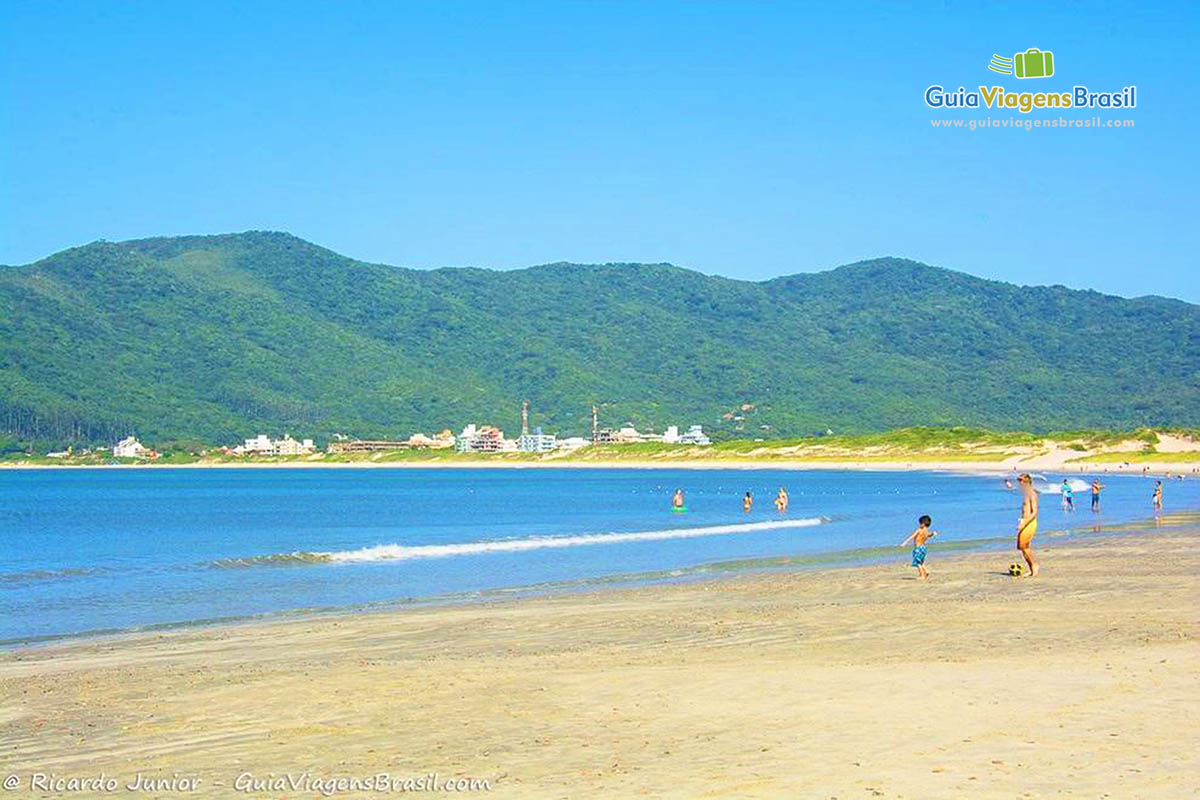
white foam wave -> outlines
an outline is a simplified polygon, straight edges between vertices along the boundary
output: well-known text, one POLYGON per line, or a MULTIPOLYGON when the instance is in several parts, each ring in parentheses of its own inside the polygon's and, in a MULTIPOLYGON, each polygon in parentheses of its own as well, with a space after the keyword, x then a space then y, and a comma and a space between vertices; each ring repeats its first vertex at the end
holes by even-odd
POLYGON ((623 533, 589 534, 552 537, 530 537, 521 539, 428 545, 407 546, 396 544, 382 545, 355 550, 317 554, 331 562, 360 562, 433 558, 496 552, 515 552, 539 549, 690 538, 716 535, 745 534, 758 531, 817 526, 827 520, 818 517, 755 523, 747 523, 623 533))
MULTIPOLYGON (((1062 494, 1062 484, 1061 483, 1048 483, 1037 485, 1036 490, 1041 494, 1062 494)), ((1090 490, 1090 483, 1081 479, 1067 479, 1067 483, 1074 492, 1084 492, 1090 490)))

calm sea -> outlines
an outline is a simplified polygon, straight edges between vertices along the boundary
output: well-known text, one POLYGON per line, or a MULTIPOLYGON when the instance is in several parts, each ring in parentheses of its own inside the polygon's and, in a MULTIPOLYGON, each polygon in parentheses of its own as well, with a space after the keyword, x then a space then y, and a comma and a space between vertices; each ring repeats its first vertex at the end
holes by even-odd
MULTIPOLYGON (((548 470, 292 469, 0 470, 0 645, 72 635, 321 609, 454 600, 585 589, 626 582, 671 581, 749 569, 773 569, 890 559, 903 569, 909 555, 894 546, 913 529, 917 515, 928 512, 942 535, 931 546, 931 560, 956 549, 1009 546, 1020 497, 1004 488, 1001 478, 928 473, 749 470, 548 470), (789 489, 792 507, 784 516, 771 503, 781 485, 789 489), (669 497, 677 487, 686 490, 687 513, 671 513, 669 497), (740 501, 747 490, 756 497, 753 512, 743 514, 740 501)), ((1056 486, 1063 476, 1049 473, 1043 482, 1042 531, 1084 536, 1149 517, 1152 479, 1107 475, 1101 514, 1090 512, 1088 492, 1076 491, 1076 512, 1062 510, 1056 486)), ((1166 511, 1200 509, 1200 479, 1166 482, 1166 511)))

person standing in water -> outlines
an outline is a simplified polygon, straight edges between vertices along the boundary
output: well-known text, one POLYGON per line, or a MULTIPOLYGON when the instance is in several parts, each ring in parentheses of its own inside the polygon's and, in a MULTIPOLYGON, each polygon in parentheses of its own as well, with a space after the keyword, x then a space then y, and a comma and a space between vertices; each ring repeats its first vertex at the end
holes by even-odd
POLYGON ((775 503, 777 509, 781 514, 787 511, 789 500, 788 494, 785 488, 781 487, 780 488, 776 498, 775 503))
POLYGON ((751 492, 747 491, 743 498, 743 511, 748 513, 752 510, 753 500, 751 492))
POLYGON ((1157 513, 1162 511, 1163 503, 1163 497, 1162 480, 1157 480, 1152 499, 1154 511, 1157 513))
POLYGON ((1065 478, 1061 487, 1063 502, 1063 509, 1069 511, 1074 511, 1073 494, 1073 489, 1065 478))
POLYGON ((1100 504, 1100 496, 1101 490, 1106 487, 1096 477, 1091 484, 1091 510, 1098 513, 1100 504))
POLYGON ((1032 549, 1032 541, 1037 532, 1039 504, 1039 498, 1032 484, 1032 479, 1028 472, 1020 475, 1018 481, 1023 494, 1021 516, 1018 522, 1017 535, 1017 548, 1021 553, 1029 567, 1029 577, 1037 577, 1040 568, 1035 559, 1032 549))
POLYGON ((682 511, 684 508, 684 491, 680 488, 675 491, 672 500, 672 509, 675 511, 682 511))

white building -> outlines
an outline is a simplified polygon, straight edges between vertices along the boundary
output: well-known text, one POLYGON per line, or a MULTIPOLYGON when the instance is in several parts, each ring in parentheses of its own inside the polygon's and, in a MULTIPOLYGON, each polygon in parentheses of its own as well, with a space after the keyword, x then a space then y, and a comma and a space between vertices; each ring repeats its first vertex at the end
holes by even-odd
POLYGON ((556 447, 556 435, 542 434, 539 429, 537 432, 530 434, 522 434, 517 441, 518 449, 525 452, 538 453, 543 453, 552 452, 556 447))
POLYGON ((477 433, 477 427, 473 422, 465 426, 456 438, 456 450, 459 452, 466 452, 470 451, 472 443, 477 433))
POLYGON ((556 448, 562 450, 572 450, 581 448, 591 444, 590 440, 580 437, 570 437, 556 440, 556 448))
POLYGON ((129 436, 118 443, 113 447, 113 457, 126 458, 142 457, 148 454, 148 449, 141 444, 135 436, 129 436))
POLYGON ((456 438, 447 428, 431 437, 425 434, 420 432, 412 434, 406 442, 409 447, 414 448, 437 449, 449 448, 455 446, 456 438))
POLYGON ((643 434, 638 431, 632 424, 626 424, 619 429, 615 435, 615 440, 620 443, 633 443, 643 441, 645 438, 643 434))
POLYGON ((678 426, 672 425, 673 426, 668 426, 662 436, 662 442, 670 444, 678 444, 680 441, 680 435, 678 430, 678 426))
POLYGON ((699 445, 711 445, 711 440, 702 430, 702 425, 691 425, 687 432, 679 436, 679 441, 682 444, 699 445))
POLYGON ((275 452, 275 445, 266 434, 260 434, 252 439, 246 439, 244 445, 244 453, 255 454, 273 455, 275 452))
POLYGON ((285 434, 283 439, 276 440, 273 444, 275 454, 288 456, 291 455, 304 455, 313 453, 316 449, 312 439, 306 439, 301 442, 294 439, 287 434, 285 434))
POLYGON ((505 439, 501 430, 495 427, 486 425, 478 427, 474 423, 466 425, 456 440, 455 445, 457 452, 498 452, 502 450, 513 450, 517 449, 516 443, 505 439))

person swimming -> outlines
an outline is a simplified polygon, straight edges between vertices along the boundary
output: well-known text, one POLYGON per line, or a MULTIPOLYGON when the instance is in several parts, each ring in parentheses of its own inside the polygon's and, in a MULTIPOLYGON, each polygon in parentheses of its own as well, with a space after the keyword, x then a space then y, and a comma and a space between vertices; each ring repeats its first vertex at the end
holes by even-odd
POLYGON ((685 509, 684 502, 684 491, 680 488, 675 491, 672 500, 672 510, 677 511, 681 511, 685 509))
POLYGON ((753 498, 751 492, 747 491, 744 495, 743 500, 743 511, 747 513, 751 511, 753 503, 753 498))
POLYGON ((775 505, 778 511, 782 513, 787 511, 789 503, 789 497, 785 488, 780 487, 775 501, 775 505))

